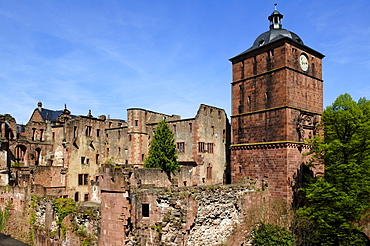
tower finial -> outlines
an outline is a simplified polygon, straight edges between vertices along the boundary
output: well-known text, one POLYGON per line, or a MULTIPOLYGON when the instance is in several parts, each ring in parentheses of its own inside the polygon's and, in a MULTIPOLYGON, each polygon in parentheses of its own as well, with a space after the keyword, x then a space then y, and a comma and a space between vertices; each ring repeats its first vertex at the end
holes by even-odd
POLYGON ((277 3, 275 3, 274 6, 275 6, 274 9, 277 10, 277 3))

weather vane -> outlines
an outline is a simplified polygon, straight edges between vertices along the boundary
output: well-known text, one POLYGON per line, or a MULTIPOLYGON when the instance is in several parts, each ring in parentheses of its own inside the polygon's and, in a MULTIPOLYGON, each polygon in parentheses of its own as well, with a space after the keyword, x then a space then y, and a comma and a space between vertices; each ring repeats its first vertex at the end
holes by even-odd
POLYGON ((275 1, 274 7, 275 5, 275 10, 277 10, 277 6, 276 8, 277 4, 275 1))

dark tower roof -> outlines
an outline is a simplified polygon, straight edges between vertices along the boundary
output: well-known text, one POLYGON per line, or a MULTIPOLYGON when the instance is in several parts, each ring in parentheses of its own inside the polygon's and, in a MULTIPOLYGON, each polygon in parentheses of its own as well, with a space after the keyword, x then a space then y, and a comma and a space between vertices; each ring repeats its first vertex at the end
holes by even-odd
MULTIPOLYGON (((69 109, 68 111, 66 104, 64 110, 53 110, 42 108, 42 102, 38 102, 38 108, 34 109, 37 110, 38 110, 41 116, 44 121, 49 120, 52 122, 56 122, 59 116, 63 114, 65 114, 70 115, 71 113, 69 109)), ((75 115, 71 115, 72 119, 73 118, 77 117, 75 115)))
POLYGON ((270 22, 270 30, 261 34, 257 38, 254 42, 252 47, 240 54, 238 56, 265 45, 275 41, 286 37, 291 39, 300 44, 303 45, 303 42, 300 37, 296 34, 292 32, 282 28, 282 22, 283 16, 276 8, 276 3, 275 5, 275 9, 272 14, 267 18, 270 22))

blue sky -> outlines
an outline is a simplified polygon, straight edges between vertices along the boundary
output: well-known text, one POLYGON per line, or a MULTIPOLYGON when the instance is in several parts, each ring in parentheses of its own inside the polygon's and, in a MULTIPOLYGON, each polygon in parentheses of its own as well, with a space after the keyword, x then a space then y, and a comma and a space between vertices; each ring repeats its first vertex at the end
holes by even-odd
MULTIPOLYGON (((42 101, 45 108, 59 110, 64 108, 64 103, 76 115, 86 115, 91 108, 94 117, 104 114, 114 118, 126 119, 126 108, 137 107, 168 114, 177 114, 185 118, 194 117, 201 103, 226 109, 230 117, 231 64, 228 59, 248 49, 258 35, 268 30, 269 24, 267 17, 273 12, 275 0, 230 0, 226 1, 204 0, 99 0, 14 0, 10 1, 0 0, 0 84, 1 114, 8 113, 15 117, 18 123, 26 123, 38 101, 42 101)), ((284 16, 282 27, 298 34, 306 45, 324 54, 323 66, 324 88, 324 106, 330 105, 341 93, 349 93, 356 99, 363 97, 370 98, 370 2, 366 0, 349 1, 295 0, 278 1, 278 9, 284 16)))

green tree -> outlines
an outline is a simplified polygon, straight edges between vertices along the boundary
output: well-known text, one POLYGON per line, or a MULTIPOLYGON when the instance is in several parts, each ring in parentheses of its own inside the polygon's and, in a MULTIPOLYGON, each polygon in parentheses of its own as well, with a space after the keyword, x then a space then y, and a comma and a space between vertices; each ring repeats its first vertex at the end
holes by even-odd
POLYGON ((356 102, 347 94, 343 94, 336 99, 332 106, 327 107, 323 114, 322 119, 324 137, 318 136, 308 143, 312 145, 312 162, 323 162, 325 166, 325 175, 310 181, 304 190, 305 205, 298 210, 298 214, 305 220, 309 221, 314 228, 316 241, 314 245, 366 245, 366 241, 361 232, 360 222, 362 218, 367 217, 370 207, 370 101, 363 98, 356 102))
POLYGON ((253 228, 252 234, 251 239, 252 237, 252 245, 257 246, 267 246, 265 245, 274 246, 291 246, 295 245, 295 241, 292 233, 290 232, 284 227, 272 224, 266 224, 262 222, 260 222, 257 226, 253 228))
POLYGON ((158 124, 154 134, 154 136, 150 144, 150 148, 148 156, 144 162, 144 167, 149 168, 159 168, 167 173, 167 175, 171 175, 169 174, 180 168, 177 159, 176 147, 174 143, 174 135, 170 129, 168 124, 165 120, 161 120, 158 124))

